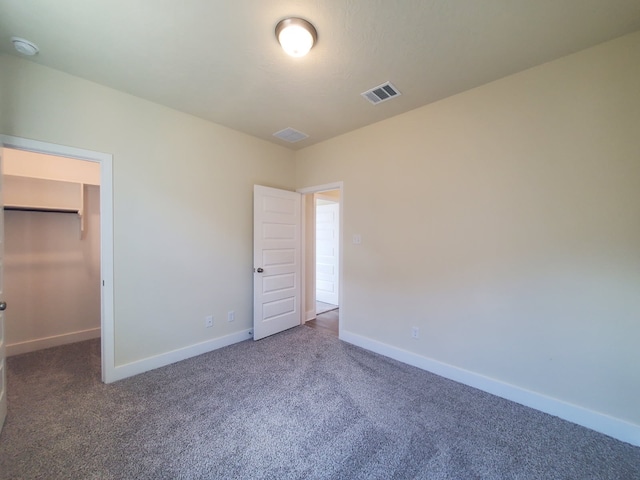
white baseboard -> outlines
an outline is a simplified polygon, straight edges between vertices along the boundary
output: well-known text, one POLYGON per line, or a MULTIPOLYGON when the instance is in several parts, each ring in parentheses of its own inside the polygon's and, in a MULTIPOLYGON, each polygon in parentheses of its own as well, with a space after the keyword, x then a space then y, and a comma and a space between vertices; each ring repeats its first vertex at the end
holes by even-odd
POLYGON ((251 329, 247 329, 242 331, 218 338, 210 340, 172 351, 119 366, 114 367, 113 375, 105 379, 105 383, 110 383, 174 363, 206 353, 227 346, 252 338, 253 334, 251 329))
POLYGON ((312 320, 316 318, 316 314, 315 309, 311 309, 313 310, 307 310, 305 316, 305 322, 312 320))
POLYGON ((340 339, 357 346, 422 369, 438 375, 535 409, 599 432, 636 446, 640 446, 640 425, 635 424, 528 390, 466 370, 453 366, 350 332, 342 330, 340 334, 340 339))
POLYGON ((11 356, 35 351, 39 350, 68 344, 87 340, 100 337, 101 333, 101 328, 94 328, 85 330, 36 339, 10 344, 6 344, 6 355, 11 356))

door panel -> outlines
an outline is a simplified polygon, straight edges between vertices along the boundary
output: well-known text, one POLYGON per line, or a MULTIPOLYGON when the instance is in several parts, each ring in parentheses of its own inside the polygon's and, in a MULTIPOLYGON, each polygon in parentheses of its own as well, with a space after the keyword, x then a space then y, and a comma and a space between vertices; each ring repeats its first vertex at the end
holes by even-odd
POLYGON ((316 205, 316 300, 330 304, 339 305, 339 260, 339 203, 322 203, 316 205))
POLYGON ((301 320, 301 195, 293 192, 255 185, 254 190, 254 341, 299 325, 301 320))

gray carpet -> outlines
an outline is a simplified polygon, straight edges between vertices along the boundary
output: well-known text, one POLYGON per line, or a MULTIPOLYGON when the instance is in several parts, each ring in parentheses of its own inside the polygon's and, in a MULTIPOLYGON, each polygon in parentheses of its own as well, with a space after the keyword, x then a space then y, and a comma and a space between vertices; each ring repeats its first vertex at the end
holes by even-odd
POLYGON ((640 479, 640 448, 343 343, 334 337, 306 327, 299 327, 258 342, 248 341, 106 386, 99 381, 99 343, 91 341, 8 358, 9 416, 0 439, 0 478, 5 479, 362 479, 640 479))

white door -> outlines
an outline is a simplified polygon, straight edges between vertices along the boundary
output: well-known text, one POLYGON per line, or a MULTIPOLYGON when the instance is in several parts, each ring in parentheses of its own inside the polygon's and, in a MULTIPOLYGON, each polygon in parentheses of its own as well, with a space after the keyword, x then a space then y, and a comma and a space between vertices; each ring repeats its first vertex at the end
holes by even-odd
POLYGON ((7 411, 6 373, 4 327, 4 311, 6 307, 3 294, 3 265, 4 243, 4 213, 2 197, 2 187, 1 183, 2 175, 2 161, 1 156, 2 152, 0 148, 0 432, 2 429, 7 411))
POLYGON ((294 192, 254 185, 254 341, 301 324, 301 195, 294 192))
POLYGON ((339 282, 339 263, 338 259, 339 239, 339 203, 317 200, 316 209, 316 301, 339 305, 339 282))

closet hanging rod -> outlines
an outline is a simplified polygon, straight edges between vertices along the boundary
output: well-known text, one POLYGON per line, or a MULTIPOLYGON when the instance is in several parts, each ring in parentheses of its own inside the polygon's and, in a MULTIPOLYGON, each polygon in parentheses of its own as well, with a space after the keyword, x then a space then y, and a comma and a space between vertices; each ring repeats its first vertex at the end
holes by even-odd
POLYGON ((57 213, 69 213, 78 214, 80 210, 76 209, 50 208, 40 207, 16 206, 7 205, 3 206, 5 211, 21 211, 34 212, 57 213))

